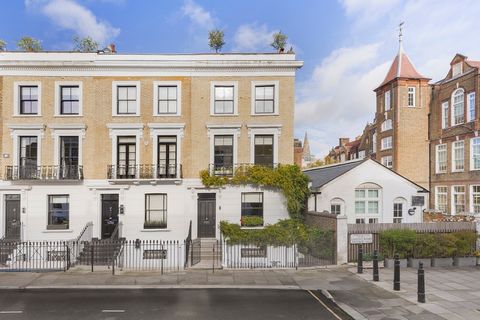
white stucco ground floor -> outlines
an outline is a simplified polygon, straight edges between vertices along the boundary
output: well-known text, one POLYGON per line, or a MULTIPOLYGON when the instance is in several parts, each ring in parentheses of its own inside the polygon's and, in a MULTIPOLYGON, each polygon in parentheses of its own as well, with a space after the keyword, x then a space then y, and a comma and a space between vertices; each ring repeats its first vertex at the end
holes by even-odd
POLYGON ((235 223, 240 223, 242 215, 261 215, 265 224, 271 224, 288 217, 285 199, 280 191, 249 186, 227 186, 220 188, 205 188, 199 179, 186 179, 173 181, 153 183, 112 183, 106 180, 87 180, 74 184, 54 182, 19 184, 0 182, 0 238, 17 239, 22 241, 69 240, 77 238, 88 223, 93 223, 92 236, 99 239, 110 237, 117 227, 119 236, 131 240, 182 240, 187 237, 191 223, 192 237, 220 238, 219 222, 223 220, 235 223))

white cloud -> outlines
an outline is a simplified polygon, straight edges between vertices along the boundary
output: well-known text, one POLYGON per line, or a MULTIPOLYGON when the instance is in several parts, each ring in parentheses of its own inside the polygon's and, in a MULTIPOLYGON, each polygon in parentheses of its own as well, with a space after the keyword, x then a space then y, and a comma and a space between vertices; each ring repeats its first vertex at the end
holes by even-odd
POLYGON ((461 0, 453 2, 429 0, 388 1, 378 0, 338 0, 351 22, 348 39, 344 39, 349 45, 335 49, 317 65, 308 80, 298 85, 298 92, 296 114, 296 131, 298 136, 303 136, 303 131, 308 131, 313 153, 323 157, 330 148, 338 143, 338 138, 343 136, 352 138, 361 133, 367 121, 373 120, 375 109, 375 94, 371 91, 381 83, 396 53, 398 45, 397 30, 399 21, 405 21, 404 38, 404 48, 419 72, 435 81, 445 76, 448 71, 450 61, 456 52, 464 53, 473 60, 480 60, 480 48, 475 41, 480 25, 480 2, 473 0, 461 0))
POLYGON ((181 9, 183 15, 189 18, 195 25, 204 29, 212 29, 215 25, 215 20, 210 12, 206 10, 201 6, 192 0, 186 0, 183 5, 181 9))
POLYGON ((234 38, 234 51, 257 51, 266 50, 270 48, 270 44, 273 38, 273 34, 278 30, 269 30, 265 24, 260 25, 256 24, 246 24, 239 26, 235 33, 234 38))
POLYGON ((102 21, 97 18, 92 11, 72 0, 26 0, 25 3, 28 9, 34 7, 36 8, 50 19, 54 24, 63 29, 72 30, 81 37, 89 36, 98 41, 101 45, 114 38, 120 33, 120 29, 112 27, 108 22, 102 21))

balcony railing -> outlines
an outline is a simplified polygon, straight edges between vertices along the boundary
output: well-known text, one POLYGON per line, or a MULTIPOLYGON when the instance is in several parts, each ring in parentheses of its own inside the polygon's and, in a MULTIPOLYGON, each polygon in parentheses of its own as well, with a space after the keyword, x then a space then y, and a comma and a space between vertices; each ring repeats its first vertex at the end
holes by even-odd
POLYGON ((259 166, 271 168, 275 168, 279 165, 277 163, 267 164, 262 164, 242 163, 238 163, 240 164, 236 164, 228 166, 217 164, 211 164, 209 165, 209 169, 210 175, 219 176, 232 176, 236 173, 248 172, 246 171, 253 166, 259 166))
POLYGON ((5 173, 5 179, 10 181, 29 180, 38 180, 42 181, 53 180, 57 181, 60 180, 84 180, 83 171, 83 166, 69 166, 54 165, 50 166, 6 166, 5 173))
POLYGON ((177 179, 182 179, 182 164, 172 165, 159 165, 141 164, 139 165, 133 165, 129 166, 119 165, 109 165, 107 171, 108 179, 113 180, 121 179, 122 180, 128 179, 137 180, 177 179))

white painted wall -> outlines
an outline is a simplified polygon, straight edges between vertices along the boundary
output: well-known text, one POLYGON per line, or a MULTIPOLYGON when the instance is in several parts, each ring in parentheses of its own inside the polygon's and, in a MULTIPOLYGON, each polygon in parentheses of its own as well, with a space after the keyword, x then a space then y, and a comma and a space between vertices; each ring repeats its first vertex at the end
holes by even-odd
MULTIPOLYGON (((412 217, 407 213, 408 209, 412 208, 411 203, 412 196, 417 195, 421 195, 425 197, 425 205, 428 205, 428 193, 418 193, 419 187, 394 173, 376 162, 370 160, 365 162, 348 172, 318 189, 321 194, 316 195, 318 212, 326 211, 330 212, 331 201, 336 198, 344 201, 342 207, 342 215, 346 214, 348 223, 355 223, 356 218, 365 218, 368 224, 368 218, 378 217, 378 223, 393 223, 393 204, 395 199, 401 197, 405 199, 407 204, 404 209, 402 222, 407 223, 422 222, 422 212, 426 207, 417 207, 414 215, 412 217), (371 183, 379 185, 381 188, 379 194, 379 212, 378 216, 370 215, 355 214, 355 189, 365 183, 371 183)), ((308 207, 310 211, 314 211, 314 205, 315 201, 314 196, 311 196, 308 202, 308 207)))
POLYGON ((229 186, 219 189, 205 189, 199 179, 184 179, 181 184, 132 184, 114 185, 105 180, 85 181, 81 184, 55 184, 13 185, 8 182, 1 182, 0 187, 0 238, 4 235, 5 227, 4 194, 21 194, 21 206, 25 212, 21 213, 22 233, 22 240, 27 241, 60 240, 69 240, 77 237, 89 220, 94 223, 93 232, 94 237, 101 237, 101 194, 119 193, 119 204, 124 205, 125 213, 119 216, 119 220, 122 224, 121 235, 129 240, 139 239, 146 240, 184 240, 187 236, 190 219, 192 223, 192 235, 195 239, 197 235, 197 201, 198 193, 216 193, 216 219, 217 225, 216 238, 221 237, 218 228, 220 220, 226 220, 233 223, 240 223, 241 213, 241 192, 264 192, 264 224, 273 224, 279 220, 289 218, 284 197, 280 191, 275 191, 248 186, 229 186), (145 210, 145 197, 146 193, 166 193, 168 210, 167 229, 143 229, 145 210), (70 226, 68 230, 47 230, 47 223, 48 203, 47 196, 53 194, 70 194, 70 226))

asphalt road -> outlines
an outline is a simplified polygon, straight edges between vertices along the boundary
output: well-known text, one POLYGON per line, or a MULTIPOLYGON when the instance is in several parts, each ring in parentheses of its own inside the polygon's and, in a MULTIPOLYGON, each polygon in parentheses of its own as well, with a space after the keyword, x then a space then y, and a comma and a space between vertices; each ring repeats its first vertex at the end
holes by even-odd
POLYGON ((229 319, 253 320, 280 319, 306 319, 327 320, 351 319, 339 309, 322 296, 319 292, 299 290, 229 289, 203 289, 125 290, 61 290, 15 291, 0 291, 0 319, 30 319, 34 320, 79 319, 106 319, 110 320, 123 319, 135 320, 150 319, 196 319, 200 320, 229 319))

